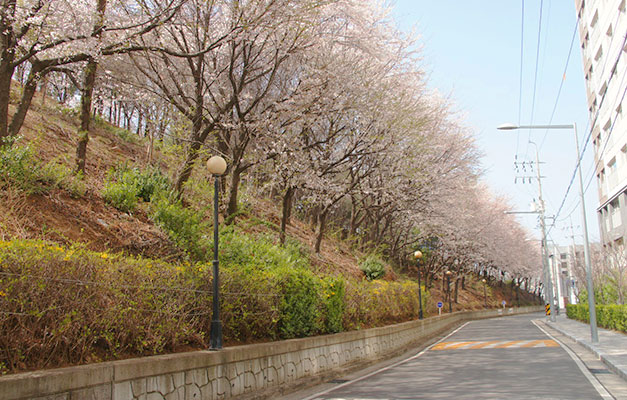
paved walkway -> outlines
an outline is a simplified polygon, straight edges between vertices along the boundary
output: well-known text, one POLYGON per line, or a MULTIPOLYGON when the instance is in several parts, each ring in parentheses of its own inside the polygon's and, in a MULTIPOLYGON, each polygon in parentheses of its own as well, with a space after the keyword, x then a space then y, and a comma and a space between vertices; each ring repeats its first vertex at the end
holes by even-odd
POLYGON ((600 359, 614 372, 627 381, 627 335, 598 327, 599 344, 591 344, 591 336, 590 325, 574 320, 568 319, 565 315, 561 314, 556 317, 556 322, 550 322, 545 319, 544 322, 547 326, 556 330, 575 341, 594 353, 600 359))

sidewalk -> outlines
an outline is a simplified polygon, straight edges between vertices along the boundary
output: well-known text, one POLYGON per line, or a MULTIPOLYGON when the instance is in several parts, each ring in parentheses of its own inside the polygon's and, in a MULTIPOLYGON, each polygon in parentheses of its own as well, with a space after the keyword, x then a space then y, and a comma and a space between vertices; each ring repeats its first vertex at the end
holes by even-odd
POLYGON ((580 344, 592 352, 614 372, 627 381, 627 335, 598 327, 599 344, 591 344, 591 336, 590 325, 574 320, 568 319, 565 315, 561 314, 556 317, 556 322, 552 322, 542 319, 547 326, 556 330, 580 344))

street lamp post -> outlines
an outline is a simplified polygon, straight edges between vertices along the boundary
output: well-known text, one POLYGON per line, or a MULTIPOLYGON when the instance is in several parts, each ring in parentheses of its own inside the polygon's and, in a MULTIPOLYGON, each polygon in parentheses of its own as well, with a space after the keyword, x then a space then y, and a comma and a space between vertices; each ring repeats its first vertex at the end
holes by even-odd
POLYGON ((416 260, 417 264, 418 277, 419 289, 419 319, 423 319, 422 299, 421 292, 422 292, 421 285, 421 278, 420 263, 420 259, 423 255, 421 251, 418 250, 414 252, 414 256, 416 260))
POLYGON ((484 307, 487 308, 487 301, 486 284, 487 283, 486 279, 482 279, 484 292, 484 307))
POLYGON ((520 307, 519 292, 520 283, 516 283, 515 287, 516 289, 516 297, 517 307, 520 307))
POLYGON ((450 281, 451 271, 449 270, 447 270, 445 274, 447 279, 447 292, 449 307, 449 313, 452 313, 451 291, 450 285, 450 281))
POLYGON ((210 329, 210 350, 220 350, 222 347, 222 325, 220 320, 219 291, 219 272, 218 249, 218 241, 219 237, 218 230, 218 209, 219 203, 218 199, 220 185, 219 187, 220 176, 226 171, 227 165, 225 160, 219 156, 212 156, 207 162, 207 168, 214 177, 214 248, 213 271, 213 314, 210 329))
POLYGON ((589 313, 590 319, 591 339, 592 343, 598 343, 598 334, 596 316, 596 311, 594 295, 594 290, 592 278, 590 254, 587 220, 585 212, 585 207, 584 190, 581 165, 581 158, 576 123, 565 125, 535 125, 519 126, 512 124, 503 124, 496 129, 504 130, 525 129, 573 129, 575 139, 577 156, 577 163, 580 191, 580 200, 582 216, 582 223, 584 238, 584 254, 586 271, 588 295, 589 313))

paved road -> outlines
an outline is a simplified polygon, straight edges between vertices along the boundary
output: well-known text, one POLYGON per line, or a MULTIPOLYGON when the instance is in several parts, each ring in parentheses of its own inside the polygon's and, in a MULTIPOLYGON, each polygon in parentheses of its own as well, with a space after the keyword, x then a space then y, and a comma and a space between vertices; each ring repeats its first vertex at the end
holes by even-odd
POLYGON ((534 314, 470 322, 425 351, 407 360, 346 383, 339 383, 332 389, 312 395, 308 399, 587 399, 613 399, 580 361, 575 361, 568 352, 531 321, 541 316, 534 314))

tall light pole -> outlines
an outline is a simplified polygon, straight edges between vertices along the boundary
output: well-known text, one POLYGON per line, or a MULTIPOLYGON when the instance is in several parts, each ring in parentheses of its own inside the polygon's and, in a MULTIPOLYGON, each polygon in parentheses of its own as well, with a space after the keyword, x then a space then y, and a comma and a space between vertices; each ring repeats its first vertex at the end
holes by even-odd
POLYGON ((598 343, 598 336, 596 316, 596 311, 594 295, 594 290, 592 278, 590 254, 587 220, 585 212, 585 207, 584 190, 581 165, 581 156, 579 146, 578 136, 576 124, 575 123, 568 125, 523 125, 519 126, 511 124, 503 124, 496 129, 504 130, 525 129, 573 129, 575 139, 577 156, 577 166, 579 179, 580 193, 580 200, 582 216, 582 220, 584 239, 584 255, 587 281, 589 312, 590 317, 591 343, 598 343))
POLYGON ((451 291, 450 284, 450 279, 451 271, 449 270, 447 270, 445 274, 447 279, 447 289, 449 308, 449 313, 452 313, 451 291))
POLYGON ((219 186, 220 176, 226 171, 227 165, 225 160, 219 156, 212 156, 207 162, 207 168, 214 177, 214 248, 213 271, 213 312, 210 330, 210 350, 220 350, 222 347, 222 325, 220 320, 219 291, 219 271, 218 248, 218 238, 219 240, 218 227, 219 186))
POLYGON ((421 292, 422 292, 421 285, 421 276, 420 263, 420 259, 423 255, 421 251, 418 250, 414 252, 414 256, 416 260, 417 266, 418 275, 419 291, 419 319, 423 319, 422 299, 421 292))
POLYGON ((486 283, 487 283, 486 279, 482 279, 483 284, 484 298, 484 308, 487 308, 487 300, 486 283))

